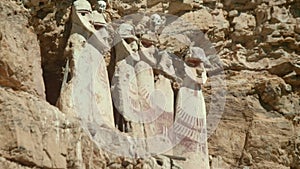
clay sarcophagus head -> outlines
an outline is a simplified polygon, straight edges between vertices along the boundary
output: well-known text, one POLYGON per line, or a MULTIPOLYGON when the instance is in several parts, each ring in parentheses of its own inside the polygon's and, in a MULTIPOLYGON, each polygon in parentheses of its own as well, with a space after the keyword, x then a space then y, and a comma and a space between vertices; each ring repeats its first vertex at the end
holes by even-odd
POLYGON ((88 0, 76 0, 73 5, 72 8, 72 24, 73 22, 71 33, 78 33, 84 36, 86 39, 91 35, 94 30, 94 28, 92 24, 92 8, 88 0))
POLYGON ((90 13, 92 12, 92 8, 89 2, 90 1, 84 0, 76 0, 73 5, 74 5, 74 6, 76 10, 76 12, 83 13, 90 13))
POLYGON ((204 51, 202 48, 198 47, 190 47, 190 48, 185 58, 185 61, 188 66, 195 68, 196 73, 196 77, 195 77, 197 82, 201 84, 203 84, 207 81, 207 77, 206 72, 204 65, 210 65, 210 63, 206 56, 204 51))
POLYGON ((158 42, 158 40, 155 35, 156 34, 143 34, 141 37, 140 43, 140 47, 139 54, 142 60, 149 64, 150 66, 155 67, 156 67, 157 63, 157 58, 154 56, 157 55, 158 49, 157 49, 155 44, 159 43, 158 42))
POLYGON ((135 31, 134 26, 128 23, 122 23, 117 30, 119 36, 123 39, 129 39, 137 41, 138 40, 136 36, 135 35, 135 31))
POLYGON ((92 10, 92 22, 94 26, 95 29, 98 30, 106 26, 107 23, 103 14, 98 12, 99 11, 94 10, 93 12, 92 10))
POLYGON ((164 74, 167 77, 171 79, 177 79, 176 71, 175 71, 173 59, 171 55, 169 55, 171 54, 165 51, 162 51, 158 53, 158 58, 159 60, 157 65, 157 69, 161 71, 160 73, 164 74))
POLYGON ((133 26, 132 25, 127 23, 122 23, 117 30, 118 35, 117 36, 116 41, 117 41, 115 46, 116 52, 116 62, 117 62, 124 59, 129 56, 134 60, 139 62, 140 58, 137 52, 139 50, 138 39, 135 35, 135 31, 133 26))
POLYGON ((207 62, 206 56, 204 50, 202 48, 196 47, 190 47, 190 48, 185 58, 185 61, 189 66, 194 67, 199 66, 201 62, 202 63, 207 62))
POLYGON ((92 24, 94 28, 92 36, 90 36, 88 42, 92 44, 103 54, 107 53, 111 48, 109 43, 111 39, 112 38, 107 29, 107 23, 103 14, 98 12, 99 11, 95 10, 92 13, 92 24))

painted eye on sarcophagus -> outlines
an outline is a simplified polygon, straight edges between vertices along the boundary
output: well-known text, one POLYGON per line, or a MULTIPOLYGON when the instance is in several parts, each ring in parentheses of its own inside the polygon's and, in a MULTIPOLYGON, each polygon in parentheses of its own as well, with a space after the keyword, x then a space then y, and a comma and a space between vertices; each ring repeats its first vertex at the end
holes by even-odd
POLYGON ((90 11, 86 10, 78 10, 76 11, 82 15, 80 16, 85 16, 91 13, 90 11))

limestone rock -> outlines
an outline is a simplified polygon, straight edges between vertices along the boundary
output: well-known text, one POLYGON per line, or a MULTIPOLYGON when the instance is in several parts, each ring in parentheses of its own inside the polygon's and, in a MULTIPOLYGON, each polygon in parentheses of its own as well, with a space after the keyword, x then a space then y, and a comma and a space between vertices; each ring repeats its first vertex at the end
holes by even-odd
POLYGON ((107 155, 97 148, 87 135, 83 133, 79 121, 72 116, 66 115, 61 112, 55 107, 43 100, 27 93, 23 92, 16 92, 10 89, 0 88, 0 98, 1 102, 0 107, 0 114, 1 118, 0 122, 1 130, 0 145, 1 158, 0 163, 2 167, 26 169, 31 168, 60 168, 64 169, 71 168, 84 168, 92 165, 96 167, 102 168, 106 166, 106 162, 103 161, 107 155))
POLYGON ((193 0, 183 0, 182 2, 180 1, 175 0, 171 0, 169 5, 168 12, 168 13, 172 14, 176 14, 180 12, 187 11, 189 11, 193 9, 193 5, 192 4, 193 0))
POLYGON ((265 4, 263 4, 259 6, 258 7, 255 11, 256 11, 256 19, 257 25, 259 25, 271 19, 271 8, 265 4))
POLYGON ((30 169, 29 167, 21 166, 23 165, 17 164, 15 163, 5 159, 6 158, 0 157, 0 161, 1 169, 11 168, 20 169, 30 169))
POLYGON ((199 10, 194 12, 190 12, 182 16, 182 19, 190 21, 194 20, 198 22, 194 23, 199 29, 204 31, 209 30, 209 28, 213 27, 214 19, 212 15, 205 9, 201 9, 199 10))
POLYGON ((170 0, 147 0, 147 7, 151 8, 152 7, 160 3, 165 3, 169 1, 170 0))
MULTIPOLYGON (((190 30, 200 30, 206 33, 208 37, 212 37, 209 39, 213 42, 217 42, 219 41, 224 40, 224 39, 229 30, 229 24, 228 20, 226 20, 225 16, 225 12, 222 10, 216 9, 215 12, 217 13, 211 12, 207 9, 203 8, 192 12, 188 12, 183 15, 179 18, 188 23, 193 23, 190 25, 183 25, 186 30, 192 29, 190 30)), ((192 39, 192 41, 197 41, 195 40, 194 40, 193 36, 188 37, 192 39)), ((200 45, 200 47, 206 46, 204 45, 200 45)), ((196 36, 200 36, 202 35, 198 35, 196 36)))
POLYGON ((254 16, 245 13, 241 13, 239 16, 234 18, 232 22, 235 26, 234 27, 234 31, 232 35, 232 39, 235 41, 244 43, 245 42, 249 40, 249 38, 253 37, 254 34, 253 30, 256 25, 256 21, 254 16))
POLYGON ((51 168, 66 168, 67 164, 66 158, 67 152, 67 142, 68 137, 65 136, 69 133, 62 129, 62 125, 68 123, 63 115, 57 109, 52 107, 44 101, 23 92, 13 93, 12 90, 6 90, 1 88, 1 94, 0 98, 1 102, 1 129, 2 133, 0 150, 3 157, 12 161, 18 161, 19 163, 29 167, 31 166, 35 166, 51 168), (12 149, 14 153, 9 153, 12 149), (43 117, 39 116, 43 113, 43 117))
POLYGON ((35 95, 45 98, 45 89, 43 80, 42 75, 41 60, 39 46, 36 35, 33 30, 29 28, 29 24, 27 18, 24 14, 26 14, 25 10, 21 7, 13 3, 1 2, 0 7, 2 9, 0 13, 1 18, 1 26, 0 30, 1 34, 0 49, 0 82, 1 86, 13 88, 13 89, 26 91, 35 95))
POLYGON ((243 13, 241 13, 240 16, 235 18, 233 22, 235 24, 235 28, 236 30, 240 30, 244 28, 252 28, 256 26, 256 22, 254 16, 252 15, 247 14, 243 13))
POLYGON ((25 0, 24 3, 24 5, 31 7, 33 6, 34 7, 40 6, 48 3, 50 1, 46 0, 25 0))
POLYGON ((263 2, 264 1, 248 1, 244 0, 238 1, 232 0, 234 1, 230 0, 225 0, 223 3, 225 7, 226 8, 231 10, 235 9, 234 10, 244 11, 247 10, 251 10, 255 9, 257 5, 263 2))
POLYGON ((229 10, 229 15, 227 16, 231 17, 235 17, 238 16, 238 11, 236 10, 231 10, 230 12, 229 10))
POLYGON ((136 13, 139 9, 139 8, 134 2, 133 4, 127 3, 120 3, 114 2, 113 5, 118 11, 119 15, 124 16, 124 15, 128 15, 134 13, 136 13))
POLYGON ((296 33, 300 34, 300 20, 298 17, 296 20, 295 31, 296 33))
MULTIPOLYGON (((1 25, 0 34, 0 154, 0 168, 6 169, 15 168, 20 169, 43 168, 76 168, 80 169, 91 168, 187 168, 187 162, 193 165, 193 155, 187 154, 185 163, 178 152, 183 149, 171 150, 165 154, 142 159, 137 156, 133 159, 118 157, 114 153, 108 154, 103 151, 112 150, 118 154, 128 154, 134 144, 141 153, 146 149, 155 150, 170 146, 167 142, 163 144, 158 144, 159 139, 152 141, 140 142, 132 138, 131 131, 120 132, 115 129, 106 131, 100 124, 103 120, 98 121, 87 129, 82 129, 79 121, 74 119, 72 79, 76 77, 75 62, 71 60, 75 48, 80 49, 91 43, 100 52, 94 53, 99 57, 110 50, 100 38, 110 39, 104 32, 93 33, 97 28, 102 27, 104 20, 109 21, 119 18, 123 15, 134 13, 138 11, 176 13, 180 19, 167 20, 166 24, 175 24, 159 30, 159 40, 143 42, 147 37, 141 37, 143 33, 137 33, 136 42, 131 44, 130 38, 117 41, 128 45, 118 53, 120 60, 126 59, 129 54, 135 54, 135 59, 125 60, 132 65, 142 60, 154 68, 154 93, 153 97, 157 98, 155 104, 160 108, 164 107, 160 96, 163 94, 168 98, 164 113, 153 123, 160 134, 166 132, 174 119, 174 101, 177 97, 178 91, 184 80, 186 64, 182 62, 192 42, 204 50, 211 65, 208 69, 208 81, 202 89, 206 104, 208 133, 211 134, 208 140, 211 168, 216 169, 220 168, 229 169, 233 168, 252 169, 270 168, 286 169, 290 168, 299 169, 300 163, 299 132, 300 128, 299 101, 299 40, 299 0, 228 0, 180 1, 176 2, 164 1, 160 4, 156 1, 148 1, 130 0, 107 1, 107 10, 103 13, 90 13, 99 7, 96 0, 89 1, 84 9, 88 9, 86 23, 91 31, 81 26, 81 35, 73 34, 72 25, 81 24, 70 17, 77 13, 71 12, 73 1, 28 0, 18 1, 2 0, 0 4, 1 25), (219 87, 214 80, 224 76, 227 86, 226 90, 217 91, 220 97, 226 93, 225 109, 218 111, 223 113, 219 123, 211 117, 215 115, 213 105, 222 106, 212 95, 219 87), (61 90, 60 104, 62 112, 42 99, 43 87, 43 77, 46 88, 46 99, 54 106, 61 90), (95 142, 106 143, 106 147, 96 145, 95 142), (219 124, 214 132, 211 125, 215 123, 219 124), (95 35, 92 43, 86 36, 95 35), (64 68, 69 58, 69 71, 64 68), (201 29, 203 33, 195 34, 195 29, 201 29), (165 33, 173 33, 173 37, 162 35, 165 33), (221 75, 222 65, 226 74, 221 75), (183 24, 182 20, 192 24, 183 24), (164 59, 162 53, 168 55, 164 59), (159 88, 164 92, 156 92, 159 88), (185 35, 180 32, 190 32, 185 35), (216 49, 213 53, 212 46, 216 49), (112 135, 112 130, 117 135, 112 135)), ((129 118, 119 117, 115 110, 114 119, 117 124, 126 124, 119 130, 134 128, 144 137, 144 130, 147 125, 135 123, 129 118)), ((112 99, 101 99, 104 95, 109 96, 108 92, 103 90, 95 90, 96 100, 102 108, 106 107, 112 99)), ((102 86, 100 79, 106 78, 104 65, 93 76, 98 87, 102 86)), ((149 16, 139 28, 139 31, 148 28, 149 16)), ((93 65, 100 62, 96 59, 95 63, 85 64, 84 70, 92 70, 93 65)), ((113 64, 108 73, 113 74, 116 69, 113 64)), ((130 78, 136 78, 134 67, 130 78)), ((127 71, 115 71, 123 76, 127 71)), ((113 50, 110 60, 115 63, 113 50)), ((137 83, 132 90, 138 93, 137 83)), ((181 126, 181 133, 185 133, 185 128, 181 126)), ((106 88, 110 83, 105 79, 106 88)), ((200 70, 196 70, 195 74, 199 75, 200 70)), ((96 103, 87 99, 92 105, 96 103)), ((189 101, 188 108, 193 107, 189 101)), ((84 77, 89 77, 88 72, 84 77)), ((82 94, 82 98, 87 96, 82 94)))
POLYGON ((283 22, 283 23, 288 21, 289 17, 289 13, 287 9, 284 7, 281 8, 276 6, 273 6, 273 10, 272 17, 271 16, 272 21, 276 23, 277 22, 283 22))
POLYGON ((285 81, 295 87, 296 87, 300 86, 299 79, 299 75, 298 75, 294 72, 291 73, 283 77, 285 81))
POLYGON ((258 121, 256 118, 252 123, 252 127, 250 129, 248 136, 249 141, 247 147, 251 147, 255 145, 255 148, 247 148, 246 152, 248 152, 252 155, 253 161, 255 168, 262 168, 260 167, 268 168, 278 166, 278 168, 289 168, 285 166, 290 162, 289 157, 286 152, 282 149, 281 145, 287 143, 291 133, 289 132, 292 128, 292 124, 285 119, 281 118, 275 118, 270 122, 268 117, 266 119, 261 117, 258 121), (259 138, 256 136, 262 131, 257 129, 258 127, 262 129, 271 128, 269 127, 276 129, 269 132, 259 138), (270 150, 276 153, 264 152, 260 152, 255 150, 263 148, 261 146, 265 147, 267 146, 270 150), (274 144, 270 144, 270 140, 275 139, 280 140, 274 144), (260 162, 260 158, 264 157, 266 162, 260 162), (274 163, 282 163, 286 165, 277 165, 274 163), (275 160, 273 156, 278 156, 279 158, 275 160))
POLYGON ((257 89, 259 93, 261 101, 265 104, 267 110, 268 109, 275 110, 288 116, 295 113, 296 109, 298 109, 297 102, 296 98, 294 101, 292 94, 289 94, 292 90, 290 85, 286 84, 282 81, 275 80, 271 80, 269 81, 257 86, 257 89))

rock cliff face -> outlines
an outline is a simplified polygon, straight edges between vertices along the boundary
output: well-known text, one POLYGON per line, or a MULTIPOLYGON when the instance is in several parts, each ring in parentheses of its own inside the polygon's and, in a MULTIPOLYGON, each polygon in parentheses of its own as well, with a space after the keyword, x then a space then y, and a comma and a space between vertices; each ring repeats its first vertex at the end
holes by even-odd
MULTIPOLYGON (((211 82, 217 75, 215 68, 223 67, 225 73, 224 78, 227 86, 225 108, 215 131, 210 125, 211 120, 207 118, 209 163, 211 169, 230 169, 234 168, 249 169, 273 168, 284 169, 300 169, 300 0, 294 0, 220 0, 186 0, 182 1, 172 0, 153 1, 129 0, 108 0, 105 15, 107 23, 127 15, 139 12, 162 12, 175 15, 192 25, 174 26, 175 30, 199 29, 203 32, 202 36, 210 40, 218 55, 213 55, 207 46, 200 41, 195 43, 201 44, 209 61, 213 62, 217 56, 222 60, 221 64, 208 67, 208 83, 202 88, 209 116, 210 106, 215 100, 211 96, 213 86, 211 82)), ((83 33, 77 30, 74 36, 74 20, 72 20, 72 0, 24 0, 20 1, 2 0, 0 4, 0 139, 0 169, 63 168, 75 169, 102 168, 182 168, 182 158, 177 156, 157 155, 147 158, 132 159, 120 156, 100 148, 83 129, 74 111, 72 96, 77 83, 73 83, 76 76, 76 69, 81 59, 77 60, 73 49, 83 44, 81 37, 83 33)), ((171 83, 170 77, 154 71, 157 83, 151 88, 164 88, 168 96, 173 96, 172 89, 178 83, 171 83)), ((165 37, 160 39, 160 47, 180 56, 187 46, 165 37)), ((115 65, 110 65, 115 54, 113 50, 109 55, 104 54, 108 72, 104 79, 111 79, 111 73, 115 65)), ((104 104, 101 100, 95 103, 110 110, 109 101, 104 104)), ((115 123, 125 125, 124 120, 114 115, 115 123)), ((97 4, 97 0, 89 0, 93 10, 97 4)), ((107 117, 108 121, 102 123, 109 126, 112 122, 111 117, 107 117)), ((151 125, 142 127, 146 131, 151 131, 151 125)), ((173 111, 172 100, 167 110, 173 111)), ((100 139, 110 139, 104 134, 100 139)), ((134 129, 140 126, 130 126, 134 129)))

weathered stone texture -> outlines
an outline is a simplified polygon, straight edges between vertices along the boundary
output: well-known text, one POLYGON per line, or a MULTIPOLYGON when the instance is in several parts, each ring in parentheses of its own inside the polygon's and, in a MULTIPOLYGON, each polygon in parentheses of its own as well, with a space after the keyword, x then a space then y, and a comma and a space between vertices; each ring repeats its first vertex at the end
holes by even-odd
MULTIPOLYGON (((193 25, 175 25, 173 30, 201 29, 203 33, 193 37, 206 37, 211 41, 222 61, 222 65, 211 65, 208 69, 209 75, 214 75, 214 68, 223 66, 227 85, 225 109, 218 127, 210 136, 208 141, 211 169, 230 169, 234 168, 251 169, 271 168, 280 169, 300 169, 300 58, 300 0, 230 0, 176 1, 170 0, 170 5, 167 0, 162 3, 158 1, 121 0, 108 2, 108 8, 104 15, 110 20, 139 11, 162 11, 175 15, 193 25)), ((70 21, 72 0, 63 1, 29 0, 20 1, 0 0, 0 7, 0 169, 66 168, 70 169, 131 168, 141 169, 146 168, 180 168, 181 161, 173 157, 157 156, 147 159, 131 159, 116 156, 98 148, 83 131, 71 105, 72 101, 71 95, 73 91, 67 85, 59 103, 63 112, 54 106, 59 96, 67 57, 74 51, 67 49, 79 48, 84 44, 85 38, 79 40, 70 35, 72 19, 70 21)), ((172 100, 166 107, 166 119, 173 119, 170 115, 173 108, 174 99, 171 86, 177 86, 170 79, 175 76, 175 70, 173 66, 166 67, 167 63, 173 64, 171 59, 167 53, 163 53, 161 63, 155 59, 151 60, 151 56, 155 51, 148 48, 138 54, 149 60, 149 66, 160 65, 169 79, 162 75, 153 78, 159 82, 153 87, 163 89, 172 100)), ((159 39, 161 43, 159 47, 180 55, 189 45, 184 36, 177 36, 184 42, 179 42, 175 39, 161 35, 159 39)), ((212 87, 210 81, 213 77, 208 77, 208 84, 202 88, 207 107, 208 113, 211 100, 212 87)), ((200 40, 196 42, 207 52, 210 46, 200 40)), ((212 62, 216 57, 207 53, 208 60, 212 62)), ((96 1, 91 1, 91 5, 95 6, 96 1)))
POLYGON ((28 23, 28 19, 29 13, 25 11, 22 7, 13 2, 7 3, 7 1, 1 1, 0 6, 1 11, 0 14, 1 19, 0 22, 1 27, 0 30, 1 37, 0 40, 0 82, 1 86, 13 88, 13 89, 26 91, 35 95, 45 98, 45 89, 43 80, 42 75, 41 60, 41 56, 39 46, 36 35, 33 30, 28 23))

